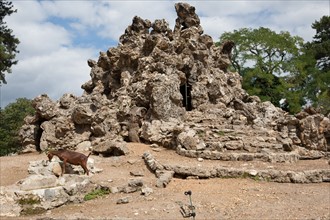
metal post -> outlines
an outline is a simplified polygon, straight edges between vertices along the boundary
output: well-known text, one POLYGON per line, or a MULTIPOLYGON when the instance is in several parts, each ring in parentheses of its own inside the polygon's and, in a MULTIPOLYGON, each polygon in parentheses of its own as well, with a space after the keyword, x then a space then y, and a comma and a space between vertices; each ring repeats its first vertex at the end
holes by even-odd
POLYGON ((190 211, 187 217, 192 217, 193 219, 194 220, 195 220, 196 213, 195 212, 195 208, 192 203, 191 194, 192 196, 192 191, 190 190, 185 192, 184 193, 184 194, 189 196, 190 205, 189 206, 189 211, 190 211))

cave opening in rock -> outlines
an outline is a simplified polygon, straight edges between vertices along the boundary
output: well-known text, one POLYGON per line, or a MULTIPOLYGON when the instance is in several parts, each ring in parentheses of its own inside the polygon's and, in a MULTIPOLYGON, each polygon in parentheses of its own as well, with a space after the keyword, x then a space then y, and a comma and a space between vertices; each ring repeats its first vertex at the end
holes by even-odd
POLYGON ((192 110, 191 95, 191 85, 188 83, 186 83, 181 86, 180 87, 180 93, 182 94, 183 98, 182 102, 183 106, 187 111, 191 111, 192 110))
POLYGON ((41 149, 40 144, 43 131, 42 127, 41 129, 41 124, 45 121, 46 121, 45 119, 41 119, 39 122, 38 120, 37 127, 35 130, 36 134, 35 132, 35 140, 36 150, 39 152, 41 152, 41 149))
POLYGON ((101 152, 93 151, 94 154, 99 155, 101 154, 103 157, 123 156, 126 154, 122 149, 121 149, 117 147, 110 147, 110 148, 106 150, 101 152))

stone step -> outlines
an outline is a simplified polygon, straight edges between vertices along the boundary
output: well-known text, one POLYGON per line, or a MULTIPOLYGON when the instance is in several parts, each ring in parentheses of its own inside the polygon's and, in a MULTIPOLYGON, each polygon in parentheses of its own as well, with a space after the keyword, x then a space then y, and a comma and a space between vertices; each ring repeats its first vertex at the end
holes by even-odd
POLYGON ((213 151, 209 150, 187 150, 178 145, 176 151, 179 155, 192 158, 201 158, 213 160, 232 161, 250 161, 255 160, 269 162, 294 162, 298 161, 300 157, 298 152, 282 152, 262 151, 254 153, 243 151, 230 151, 222 152, 214 150, 213 151))
POLYGON ((172 177, 187 179, 185 178, 198 178, 202 179, 215 178, 250 178, 256 180, 276 182, 285 183, 311 183, 330 182, 330 169, 297 170, 284 169, 278 170, 271 168, 259 168, 237 167, 232 167, 224 166, 219 164, 214 166, 202 166, 190 165, 174 164, 170 162, 162 163, 155 158, 151 153, 145 152, 143 157, 147 166, 154 172, 157 173, 166 171, 167 172, 171 172, 170 178, 168 178, 166 184, 168 184, 172 177), (155 162, 160 165, 159 168, 153 169, 153 165, 155 162))

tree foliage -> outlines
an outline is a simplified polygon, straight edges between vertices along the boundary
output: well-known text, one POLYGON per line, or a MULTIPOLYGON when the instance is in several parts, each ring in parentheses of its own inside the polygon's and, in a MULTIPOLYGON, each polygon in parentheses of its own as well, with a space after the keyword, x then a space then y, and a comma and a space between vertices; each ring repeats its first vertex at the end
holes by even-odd
POLYGON ((315 107, 320 108, 323 113, 330 113, 330 16, 323 16, 319 21, 315 21, 312 25, 312 28, 316 30, 316 33, 313 41, 306 44, 306 47, 309 53, 313 55, 316 63, 316 67, 317 67, 315 71, 310 71, 308 78, 310 78, 310 84, 306 88, 306 96, 312 103, 315 107))
POLYGON ((234 68, 243 78, 243 88, 251 95, 256 95, 260 97, 262 101, 270 101, 275 105, 295 113, 304 104, 304 100, 298 96, 300 96, 299 91, 295 91, 292 93, 290 98, 288 98, 288 92, 291 88, 290 84, 286 81, 286 75, 293 71, 293 63, 296 57, 298 57, 303 44, 303 39, 297 36, 292 36, 287 32, 283 32, 277 33, 267 28, 261 27, 257 29, 242 28, 233 32, 226 32, 220 36, 220 43, 229 40, 235 41, 235 47, 232 56, 232 63, 234 68), (286 99, 286 104, 281 102, 286 99))
POLYGON ((330 16, 324 16, 319 20, 321 21, 316 21, 312 24, 312 28, 316 30, 316 33, 312 42, 310 46, 311 46, 315 53, 315 57, 318 61, 318 62, 317 66, 322 70, 329 70, 330 68, 330 16))
POLYGON ((291 88, 290 93, 287 94, 287 100, 295 92, 299 94, 303 99, 307 101, 307 105, 312 105, 321 111, 321 113, 326 114, 330 113, 330 16, 323 16, 320 20, 312 24, 312 28, 316 30, 316 33, 312 42, 307 42, 303 47, 299 56, 294 59, 293 71, 292 69, 291 74, 286 77, 286 81, 290 84, 291 88))
POLYGON ((11 29, 10 29, 6 26, 6 22, 4 22, 4 18, 11 15, 12 13, 17 12, 17 10, 13 10, 13 6, 11 2, 8 2, 4 0, 0 0, 0 84, 2 83, 6 84, 5 75, 5 73, 11 73, 11 66, 17 64, 18 60, 15 60, 16 55, 19 51, 17 49, 17 45, 19 44, 19 40, 13 34, 11 29))
POLYGON ((24 118, 28 115, 33 115, 35 111, 32 105, 32 101, 28 99, 24 98, 18 98, 15 103, 8 104, 3 110, 0 108, 0 156, 3 156, 12 153, 18 152, 20 149, 20 143, 18 138, 18 134, 19 130, 23 124, 24 118))

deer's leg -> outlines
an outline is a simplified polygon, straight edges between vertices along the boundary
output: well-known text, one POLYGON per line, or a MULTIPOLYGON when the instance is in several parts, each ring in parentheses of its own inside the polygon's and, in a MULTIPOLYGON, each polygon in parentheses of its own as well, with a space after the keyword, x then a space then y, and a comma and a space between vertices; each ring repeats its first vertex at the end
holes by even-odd
POLYGON ((84 170, 85 174, 89 175, 89 171, 87 167, 86 162, 83 162, 81 165, 84 170))
POLYGON ((65 173, 66 165, 66 160, 63 160, 63 164, 62 167, 63 165, 62 170, 62 177, 64 173, 65 173))

